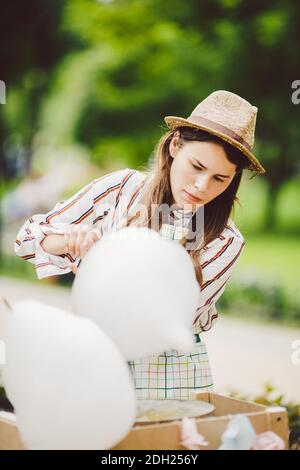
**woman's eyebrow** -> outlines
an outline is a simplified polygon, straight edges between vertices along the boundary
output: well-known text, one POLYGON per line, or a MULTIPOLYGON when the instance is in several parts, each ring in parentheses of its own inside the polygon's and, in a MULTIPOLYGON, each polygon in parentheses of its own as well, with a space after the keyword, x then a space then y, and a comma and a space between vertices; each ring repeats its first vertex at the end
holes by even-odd
MULTIPOLYGON (((220 176, 224 178, 229 178, 231 177, 227 175, 217 174, 214 176, 220 176)), ((207 169, 202 163, 197 160, 196 161, 202 168, 207 169)))

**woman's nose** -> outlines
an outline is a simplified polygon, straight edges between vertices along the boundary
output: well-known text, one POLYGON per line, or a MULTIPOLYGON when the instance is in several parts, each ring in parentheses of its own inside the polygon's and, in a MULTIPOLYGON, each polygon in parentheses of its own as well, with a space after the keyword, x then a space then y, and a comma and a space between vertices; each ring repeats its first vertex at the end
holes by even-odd
POLYGON ((209 176, 207 175, 198 175, 195 181, 195 189, 204 193, 208 190, 209 182, 209 176))

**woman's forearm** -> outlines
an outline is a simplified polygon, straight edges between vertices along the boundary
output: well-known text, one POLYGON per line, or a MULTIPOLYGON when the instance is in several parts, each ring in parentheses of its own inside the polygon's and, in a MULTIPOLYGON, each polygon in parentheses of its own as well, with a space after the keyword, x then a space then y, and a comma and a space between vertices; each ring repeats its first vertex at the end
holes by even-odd
POLYGON ((60 255, 68 253, 74 258, 78 257, 82 258, 86 253, 97 241, 101 239, 102 235, 101 231, 98 229, 85 224, 74 225, 63 234, 50 234, 45 237, 41 243, 41 245, 45 252, 54 255, 60 255))
POLYGON ((66 252, 65 247, 65 239, 63 234, 50 234, 45 237, 41 243, 42 248, 49 254, 58 255, 64 254, 66 252))

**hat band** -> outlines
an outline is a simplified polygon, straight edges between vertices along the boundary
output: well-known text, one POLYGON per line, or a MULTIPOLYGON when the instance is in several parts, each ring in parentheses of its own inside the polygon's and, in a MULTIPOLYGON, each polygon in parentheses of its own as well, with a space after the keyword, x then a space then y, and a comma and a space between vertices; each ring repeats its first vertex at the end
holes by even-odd
POLYGON ((210 128, 210 129, 221 133, 226 135, 234 140, 235 140, 251 151, 251 146, 240 136, 233 131, 226 127, 220 124, 203 117, 199 116, 189 116, 188 120, 192 123, 194 122, 196 124, 203 125, 210 128))

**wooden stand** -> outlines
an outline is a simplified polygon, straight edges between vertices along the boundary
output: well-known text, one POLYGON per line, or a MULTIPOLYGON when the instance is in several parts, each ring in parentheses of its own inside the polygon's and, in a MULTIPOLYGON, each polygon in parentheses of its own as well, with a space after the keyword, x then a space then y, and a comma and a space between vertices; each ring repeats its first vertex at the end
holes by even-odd
MULTIPOLYGON (((241 414, 248 417, 254 429, 257 434, 268 431, 272 431, 280 436, 284 441, 288 450, 288 437, 289 433, 287 411, 282 407, 268 407, 254 403, 235 399, 212 393, 203 392, 195 394, 195 398, 204 401, 211 403, 215 406, 215 410, 210 414, 196 419, 197 427, 199 431, 209 443, 208 447, 203 447, 204 450, 210 450, 217 449, 221 443, 221 437, 228 425, 232 415, 241 414)), ((167 423, 160 423, 148 425, 135 425, 125 438, 116 445, 112 450, 184 450, 185 448, 180 445, 180 435, 181 421, 174 421, 167 423)), ((25 448, 22 442, 15 422, 15 418, 13 414, 4 412, 0 412, 0 450, 21 450, 25 448)))

